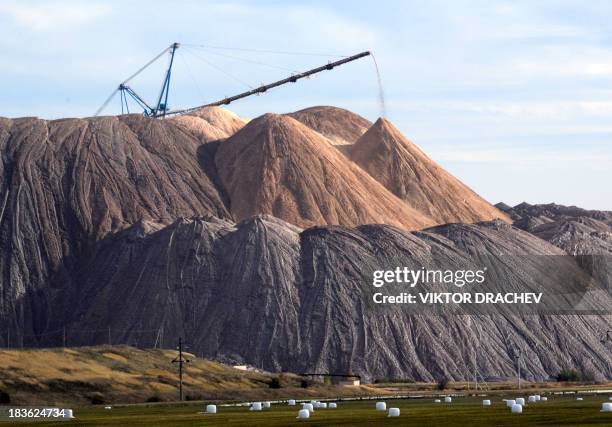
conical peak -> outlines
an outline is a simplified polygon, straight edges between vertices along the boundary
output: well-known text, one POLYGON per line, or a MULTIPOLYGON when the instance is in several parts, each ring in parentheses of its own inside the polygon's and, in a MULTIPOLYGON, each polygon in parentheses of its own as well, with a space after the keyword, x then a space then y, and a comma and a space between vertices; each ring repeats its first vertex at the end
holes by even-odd
POLYGON ((299 121, 303 124, 329 139, 335 145, 345 145, 354 143, 373 125, 370 121, 357 114, 347 110, 340 108, 328 106, 317 106, 286 114, 299 121))

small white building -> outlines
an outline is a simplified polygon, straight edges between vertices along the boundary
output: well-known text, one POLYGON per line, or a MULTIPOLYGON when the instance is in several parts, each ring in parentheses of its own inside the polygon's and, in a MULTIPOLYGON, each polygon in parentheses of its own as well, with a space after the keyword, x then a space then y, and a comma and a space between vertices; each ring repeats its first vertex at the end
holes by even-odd
POLYGON ((338 385, 343 386, 360 386, 360 380, 358 379, 343 379, 338 382, 338 385))

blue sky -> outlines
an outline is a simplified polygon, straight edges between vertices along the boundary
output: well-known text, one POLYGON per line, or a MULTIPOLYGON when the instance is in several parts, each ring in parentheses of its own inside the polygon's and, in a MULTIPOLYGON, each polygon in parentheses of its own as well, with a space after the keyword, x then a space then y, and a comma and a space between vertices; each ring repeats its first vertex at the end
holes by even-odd
MULTIPOLYGON (((345 55, 368 49, 374 51, 382 74, 387 118, 434 159, 490 201, 571 204, 594 209, 612 209, 612 28, 609 24, 612 3, 604 1, 492 1, 312 2, 264 1, 253 2, 81 1, 1 1, 0 6, 0 69, 1 117, 36 116, 51 118, 92 115, 117 84, 173 41, 189 44, 345 55)), ((177 57, 170 106, 177 108, 208 102, 284 76, 291 70, 302 70, 329 61, 327 56, 270 54, 185 47, 177 57)), ((287 112, 313 105, 335 105, 349 109, 373 120, 380 114, 376 77, 372 61, 364 59, 306 81, 232 104, 231 110, 251 118, 269 111, 287 112)), ((165 63, 160 62, 133 81, 133 87, 147 99, 155 98, 165 63)), ((108 115, 119 111, 118 99, 109 106, 108 115)))

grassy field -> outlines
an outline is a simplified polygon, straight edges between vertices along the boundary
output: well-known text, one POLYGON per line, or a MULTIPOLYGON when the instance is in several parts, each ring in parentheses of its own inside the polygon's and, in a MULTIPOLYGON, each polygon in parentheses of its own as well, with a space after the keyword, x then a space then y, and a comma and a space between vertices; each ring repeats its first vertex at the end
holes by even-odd
MULTIPOLYGON (((610 389, 612 384, 538 383, 523 382, 524 391, 507 391, 517 385, 512 381, 486 384, 486 393, 493 403, 491 408, 482 408, 482 397, 456 397, 451 405, 433 403, 434 396, 439 394, 435 384, 400 382, 351 387, 311 384, 306 388, 301 387, 302 378, 296 375, 237 370, 229 366, 190 355, 185 375, 185 394, 192 402, 172 403, 177 397, 177 371, 171 362, 177 351, 156 349, 143 350, 124 346, 18 350, 0 350, 0 391, 9 394, 11 405, 70 407, 77 417, 69 421, 1 421, 8 406, 0 406, 0 425, 157 426, 285 426, 289 425, 334 426, 372 425, 381 426, 539 426, 612 426, 612 413, 600 413, 601 403, 608 400, 608 395, 584 395, 584 401, 577 401, 575 396, 551 394, 562 390, 586 392, 595 388, 610 389), (338 409, 319 409, 306 421, 295 420, 300 405, 292 407, 279 403, 262 412, 251 412, 245 407, 221 406, 220 402, 280 400, 289 398, 318 399, 378 395, 428 396, 404 400, 387 399, 387 406, 401 408, 401 418, 387 418, 385 413, 374 411, 375 401, 340 401, 338 409), (521 415, 512 415, 501 399, 546 392, 550 400, 527 406, 521 415), (218 414, 202 414, 207 402, 218 403, 218 414), (110 411, 103 408, 106 404, 114 405, 110 411), (151 400, 162 401, 158 403, 143 403, 151 400)), ((468 396, 474 393, 474 384, 451 383, 447 392, 468 396)))
MULTIPOLYGON (((101 346, 93 347, 11 350, 0 349, 0 392, 7 392, 10 396, 10 403, 18 405, 59 405, 67 402, 74 405, 125 403, 143 403, 149 401, 173 401, 177 400, 178 386, 177 365, 170 362, 177 356, 177 351, 160 349, 141 349, 125 346, 101 346)), ((332 396, 373 394, 369 387, 346 388, 315 385, 306 389, 300 387, 302 378, 292 374, 275 374, 264 372, 242 371, 226 365, 187 354, 190 363, 186 364, 184 379, 184 394, 188 400, 253 400, 258 399, 277 400, 291 396, 332 396)))
MULTIPOLYGON (((385 413, 374 411, 375 401, 340 402, 337 409, 317 409, 309 420, 297 420, 296 415, 300 406, 290 407, 284 404, 278 404, 261 412, 251 412, 245 407, 218 407, 218 414, 201 414, 205 404, 171 405, 167 404, 122 406, 107 410, 100 407, 74 408, 76 419, 69 421, 44 422, 43 425, 54 426, 78 425, 83 426, 215 426, 223 425, 238 426, 276 426, 299 425, 322 426, 358 426, 362 425, 391 426, 459 426, 463 427, 496 426, 612 426, 612 413, 600 413, 601 403, 608 400, 608 395, 596 396, 585 396, 583 401, 577 401, 575 397, 565 397, 549 396, 550 401, 527 405, 522 414, 511 414, 499 396, 492 397, 493 406, 488 408, 481 407, 482 397, 456 398, 452 404, 434 404, 431 399, 387 400, 387 407, 398 407, 401 411, 400 418, 388 418, 385 413)), ((41 425, 39 421, 31 423, 21 421, 18 425, 41 425)), ((17 424, 0 421, 0 425, 17 424)))

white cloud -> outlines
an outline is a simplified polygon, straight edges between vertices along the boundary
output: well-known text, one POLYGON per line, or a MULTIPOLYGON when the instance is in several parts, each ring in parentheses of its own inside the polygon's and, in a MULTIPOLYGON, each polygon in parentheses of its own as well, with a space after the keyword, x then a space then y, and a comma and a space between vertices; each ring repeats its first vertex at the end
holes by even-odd
POLYGON ((502 146, 498 145, 489 148, 472 147, 468 146, 445 145, 432 149, 429 153, 436 161, 445 162, 469 163, 504 164, 519 168, 563 169, 573 168, 577 165, 589 165, 590 170, 608 171, 612 166, 612 159, 610 149, 596 149, 592 147, 588 150, 580 150, 578 145, 575 149, 556 150, 550 146, 539 147, 535 145, 525 146, 502 146))
POLYGON ((14 23, 28 30, 39 32, 53 31, 65 29, 75 29, 72 27, 82 25, 90 22, 104 15, 111 10, 108 6, 88 1, 89 2, 58 1, 60 2, 38 2, 34 3, 18 2, 4 2, 0 4, 0 14, 10 18, 14 23))

